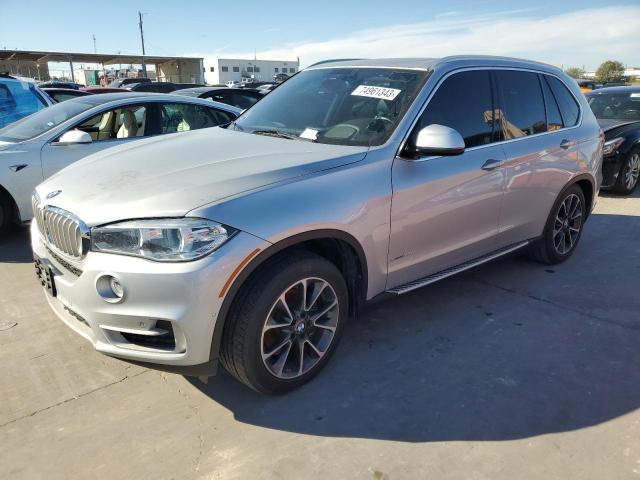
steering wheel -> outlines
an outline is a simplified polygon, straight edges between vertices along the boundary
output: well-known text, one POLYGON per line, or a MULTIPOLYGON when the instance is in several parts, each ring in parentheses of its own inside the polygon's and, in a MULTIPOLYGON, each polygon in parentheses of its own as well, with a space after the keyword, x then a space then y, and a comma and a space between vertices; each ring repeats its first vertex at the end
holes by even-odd
POLYGON ((387 117, 379 115, 374 116, 374 120, 379 120, 383 122, 383 123, 387 123, 389 125, 393 125, 394 122, 390 119, 387 117))

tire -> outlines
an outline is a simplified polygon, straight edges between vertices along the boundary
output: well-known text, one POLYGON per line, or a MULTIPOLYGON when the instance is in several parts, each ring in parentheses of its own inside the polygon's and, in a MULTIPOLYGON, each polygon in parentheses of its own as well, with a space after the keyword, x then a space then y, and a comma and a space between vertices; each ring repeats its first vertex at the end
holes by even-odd
POLYGON ((555 203, 548 217, 542 237, 535 242, 530 249, 529 256, 539 262, 552 265, 564 262, 573 254, 581 237, 587 212, 584 194, 579 185, 575 184, 562 191, 555 203), (565 220, 567 209, 570 216, 565 220))
POLYGON ((9 230, 13 223, 12 220, 12 210, 11 205, 8 199, 0 191, 0 239, 9 230))
POLYGON ((347 285, 341 273, 330 261, 312 253, 301 252, 278 257, 261 267, 242 288, 228 316, 223 333, 220 358, 223 366, 237 379, 258 392, 269 394, 284 393, 303 385, 316 375, 326 364, 339 342, 349 311, 347 285), (302 307, 302 292, 306 292, 305 311, 302 307))
POLYGON ((638 183, 638 179, 640 178, 640 147, 633 147, 624 160, 615 185, 614 184, 613 192, 620 195, 630 195, 635 189, 638 183))

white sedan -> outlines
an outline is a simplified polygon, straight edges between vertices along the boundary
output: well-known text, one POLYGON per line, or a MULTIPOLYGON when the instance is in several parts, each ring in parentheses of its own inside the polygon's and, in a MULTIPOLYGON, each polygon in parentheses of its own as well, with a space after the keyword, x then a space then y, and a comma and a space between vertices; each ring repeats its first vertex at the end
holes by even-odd
POLYGON ((130 92, 86 96, 51 106, 0 130, 0 235, 12 223, 26 222, 32 219, 31 195, 36 185, 63 168, 88 155, 120 144, 148 137, 228 124, 241 113, 241 109, 209 100, 164 94, 148 94, 130 92))

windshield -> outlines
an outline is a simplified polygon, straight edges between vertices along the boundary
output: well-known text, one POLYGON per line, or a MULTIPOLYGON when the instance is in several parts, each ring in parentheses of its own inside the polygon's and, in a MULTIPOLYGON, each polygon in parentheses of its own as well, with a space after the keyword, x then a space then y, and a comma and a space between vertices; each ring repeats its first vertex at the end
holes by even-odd
POLYGON ((640 121, 640 91, 635 92, 597 93, 588 96, 588 103, 597 119, 613 119, 635 121, 640 121))
POLYGON ((75 99, 54 105, 35 113, 0 130, 0 141, 17 142, 29 140, 57 126, 81 113, 94 107, 94 103, 86 103, 79 99, 75 99))
POLYGON ((355 68, 330 68, 304 71, 292 77, 243 114, 231 127, 237 130, 324 143, 358 146, 381 145, 388 139, 421 88, 428 72, 380 68, 355 68))

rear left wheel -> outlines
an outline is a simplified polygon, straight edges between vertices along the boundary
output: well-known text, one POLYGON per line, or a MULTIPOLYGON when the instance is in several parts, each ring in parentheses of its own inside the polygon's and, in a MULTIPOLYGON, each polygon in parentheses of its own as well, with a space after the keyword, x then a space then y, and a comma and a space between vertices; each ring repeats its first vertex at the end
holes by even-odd
POLYGON ((574 184, 563 191, 556 201, 549 215, 542 237, 533 244, 530 250, 530 256, 534 259, 543 263, 552 264, 561 263, 571 256, 580 240, 587 212, 584 194, 579 185, 574 184))

